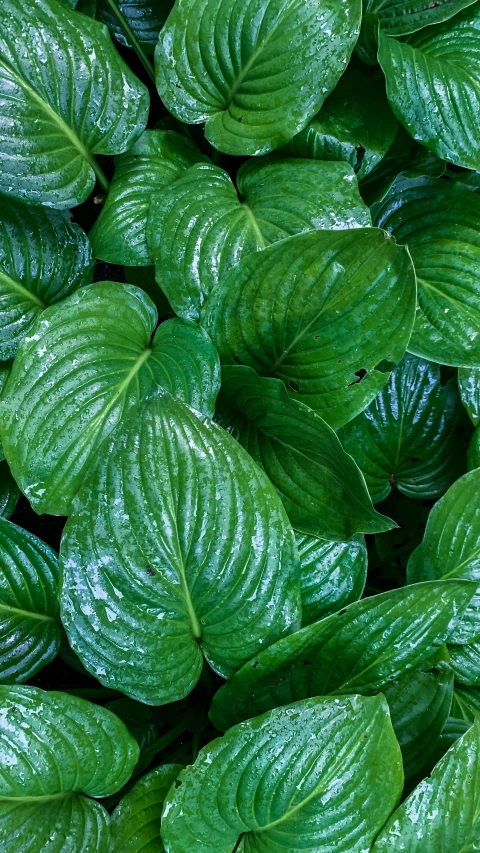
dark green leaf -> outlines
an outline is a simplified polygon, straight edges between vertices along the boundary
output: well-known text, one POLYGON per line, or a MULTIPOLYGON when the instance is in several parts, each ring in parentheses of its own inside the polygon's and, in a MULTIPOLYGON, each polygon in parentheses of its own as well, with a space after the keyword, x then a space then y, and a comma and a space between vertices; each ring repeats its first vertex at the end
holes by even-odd
POLYGON ((409 34, 431 25, 446 21, 462 10, 476 2, 476 0, 437 0, 433 2, 429 0, 364 0, 364 12, 372 13, 378 16, 381 29, 392 36, 400 36, 409 34))
MULTIPOLYGON (((145 51, 153 53, 157 43, 160 30, 168 16, 173 5, 172 0, 114 0, 126 22, 145 51)), ((129 42, 124 32, 106 0, 97 0, 97 9, 96 16, 98 20, 107 25, 113 37, 123 45, 131 47, 129 42)))
POLYGON ((125 281, 138 287, 145 291, 152 301, 157 309, 158 317, 162 319, 169 317, 173 317, 174 313, 165 295, 155 280, 155 270, 154 266, 127 267, 124 270, 125 281))
POLYGON ((6 519, 10 518, 14 511, 20 495, 20 491, 11 473, 7 461, 0 461, 0 515, 6 519))
POLYGON ((449 645, 450 665, 455 675, 456 680, 468 686, 476 687, 480 687, 480 642, 473 642, 467 645, 449 645))
POLYGON ((480 712, 480 690, 475 687, 470 687, 460 684, 455 684, 451 712, 454 716, 465 720, 472 723, 480 712))
POLYGON ((182 769, 182 765, 176 764, 160 765, 135 782, 134 788, 124 797, 114 811, 111 820, 112 839, 109 853, 163 853, 164 849, 160 834, 161 817, 165 798, 171 786, 182 769))
POLYGON ((301 567, 300 581, 302 600, 302 624, 307 625, 335 612, 361 597, 365 585, 367 569, 367 553, 364 538, 360 536, 352 538, 349 542, 343 543, 324 541, 312 536, 298 533, 296 538, 301 567))
POLYGON ((458 385, 462 401, 474 425, 478 424, 480 420, 480 368, 475 367, 458 369, 458 385))

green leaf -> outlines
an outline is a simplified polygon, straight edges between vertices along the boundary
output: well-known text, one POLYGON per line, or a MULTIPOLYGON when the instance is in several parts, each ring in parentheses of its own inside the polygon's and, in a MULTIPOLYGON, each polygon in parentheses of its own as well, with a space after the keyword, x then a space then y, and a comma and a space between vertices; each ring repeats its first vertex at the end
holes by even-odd
POLYGON ((161 817, 165 798, 171 786, 183 768, 178 764, 166 764, 156 768, 135 782, 135 786, 121 801, 112 814, 111 820, 112 838, 109 853, 163 853, 164 849, 160 834, 161 817))
POLYGON ((407 568, 407 582, 416 584, 420 581, 450 578, 463 578, 474 581, 479 585, 477 592, 451 637, 453 643, 464 644, 480 638, 480 509, 478 505, 478 495, 480 487, 480 470, 477 469, 462 476, 453 484, 443 498, 436 503, 429 515, 423 541, 410 557, 407 568))
POLYGON ((426 27, 448 20, 462 10, 476 2, 476 0, 442 0, 435 2, 428 0, 364 0, 364 12, 377 14, 381 29, 392 36, 401 36, 413 33, 426 27))
POLYGON ((402 42, 380 31, 378 58, 386 78, 388 98, 395 114, 412 136, 440 157, 457 165, 473 169, 480 169, 480 152, 476 141, 477 127, 476 117, 480 108, 480 7, 476 4, 444 23, 426 27, 402 42))
POLYGON ((480 829, 479 818, 479 800, 477 787, 474 782, 478 776, 480 753, 480 720, 460 738, 435 767, 430 777, 423 781, 391 817, 374 845, 372 853, 437 853, 442 850, 452 853, 472 853, 477 849, 480 829))
POLYGON ((175 316, 165 295, 155 280, 155 270, 154 266, 126 267, 124 270, 125 281, 136 286, 145 291, 152 301, 157 309, 157 312, 160 319, 175 316))
POLYGON ((339 434, 345 450, 353 456, 363 473, 374 503, 384 500, 394 486, 411 498, 435 498, 440 496, 465 469, 465 456, 459 443, 459 427, 463 412, 454 378, 442 385, 439 367, 435 365, 407 354, 391 375, 387 385, 365 411, 343 427, 339 434))
POLYGON ((344 231, 318 231, 297 235, 244 259, 227 274, 210 296, 202 313, 202 324, 210 334, 225 364, 241 363, 254 368, 258 373, 282 379, 294 398, 312 408, 334 428, 341 426, 365 408, 388 381, 385 362, 397 362, 404 355, 413 323, 416 297, 415 277, 408 250, 398 246, 379 229, 367 228, 344 231))
POLYGON ((112 44, 106 28, 82 14, 70 10, 55 0, 4 0, 0 6, 0 95, 3 105, 0 121, 0 155, 2 159, 0 191, 20 199, 62 209, 78 205, 87 198, 95 184, 95 174, 99 177, 104 188, 108 185, 95 160, 95 154, 119 154, 128 149, 146 126, 149 101, 148 92, 122 60, 112 44))
POLYGON ((7 519, 11 517, 16 507, 20 495, 20 491, 11 473, 7 461, 0 461, 0 516, 7 519))
POLYGON ((384 82, 368 77, 354 68, 345 73, 332 93, 327 99, 318 113, 301 132, 294 137, 284 150, 295 155, 320 160, 338 160, 348 162, 355 170, 360 179, 370 172, 386 154, 394 140, 398 125, 386 98, 384 82))
POLYGON ((455 182, 423 178, 416 181, 399 181, 376 211, 376 224, 392 233, 398 243, 408 245, 416 269, 418 288, 418 306, 409 351, 436 362, 456 366, 475 366, 480 360, 480 324, 478 268, 480 261, 480 197, 455 182))
MULTIPOLYGON (((144 771, 151 763, 153 755, 150 751, 153 745, 158 742, 158 731, 152 720, 152 708, 128 698, 123 697, 110 702, 105 706, 124 722, 130 733, 136 740, 140 751, 138 761, 131 776, 136 777, 144 771)), ((121 792, 117 792, 119 800, 121 792)))
POLYGON ((468 449, 467 456, 467 469, 472 470, 480 467, 480 429, 477 427, 473 435, 468 449))
POLYGON ((480 712, 480 690, 474 687, 470 687, 460 684, 455 684, 451 712, 454 716, 472 723, 480 712))
POLYGON ((222 369, 222 385, 217 406, 220 424, 237 439, 269 477, 283 502, 291 523, 295 530, 325 539, 344 541, 361 532, 375 533, 390 529, 395 524, 374 510, 362 475, 354 461, 343 449, 335 431, 309 408, 290 398, 282 381, 260 377, 249 367, 227 366, 222 369))
POLYGON ((30 678, 40 669, 54 659, 59 649, 61 635, 58 612, 58 557, 48 546, 35 536, 11 523, 4 518, 0 518, 0 683, 23 682, 30 678))
POLYGON ((217 166, 202 164, 194 166, 182 177, 151 201, 147 233, 150 250, 156 266, 156 276, 177 314, 198 321, 202 306, 212 290, 241 258, 288 236, 314 229, 341 229, 371 225, 370 213, 360 198, 355 177, 351 169, 344 164, 335 164, 289 158, 252 158, 242 165, 237 174, 238 193, 227 172, 217 166))
POLYGON ((475 426, 480 422, 480 368, 473 367, 471 368, 459 368, 458 373, 458 385, 461 398, 469 416, 475 426))
POLYGON ((360 536, 353 537, 349 542, 343 543, 325 541, 309 535, 297 533, 296 538, 301 568, 300 580, 302 600, 302 625, 308 625, 341 609, 361 597, 365 585, 367 570, 367 551, 364 538, 360 536))
POLYGON ((450 665, 454 673, 456 680, 468 686, 476 687, 480 687, 480 642, 473 642, 466 645, 449 645, 450 665))
POLYGON ((368 850, 379 829, 400 798, 403 780, 401 757, 383 697, 367 698, 355 696, 338 700, 316 698, 278 709, 240 725, 202 749, 194 765, 183 771, 167 797, 162 824, 162 837, 167 853, 226 853, 236 848, 235 843, 241 835, 245 853, 270 853, 282 850, 334 850, 339 853, 368 850))
POLYGON ((0 197, 0 360, 4 361, 14 357, 20 343, 35 319, 48 305, 58 302, 81 286, 91 282, 93 274, 93 261, 91 249, 87 237, 79 226, 71 222, 69 214, 37 207, 29 207, 10 198, 0 197))
POLYGON ((307 124, 333 89, 345 68, 358 36, 361 16, 361 0, 347 0, 341 3, 331 0, 269 0, 257 2, 247 9, 228 0, 178 0, 161 32, 155 55, 157 88, 166 108, 177 118, 189 124, 206 123, 205 136, 214 147, 231 155, 253 155, 266 153, 284 144, 307 124))
POLYGON ((154 305, 144 292, 132 286, 111 282, 101 282, 81 289, 59 305, 48 309, 39 317, 21 346, 0 403, 0 427, 5 454, 16 480, 36 511, 64 515, 68 514, 72 500, 97 449, 130 407, 160 386, 165 387, 197 409, 212 413, 219 384, 218 356, 208 337, 193 323, 177 319, 162 324, 154 335, 157 317, 154 305))
POLYGON ((375 693, 388 683, 421 666, 435 650, 444 643, 455 621, 461 617, 475 590, 472 582, 455 580, 426 583, 391 591, 355 602, 340 612, 281 640, 255 657, 234 675, 214 696, 210 713, 212 722, 221 731, 240 721, 279 705, 307 697, 330 694, 375 693))
POLYGON ((213 669, 226 678, 260 649, 299 626, 298 559, 293 534, 280 501, 269 481, 247 454, 221 427, 202 417, 163 391, 140 406, 105 446, 77 498, 62 543, 63 586, 61 596, 62 620, 71 644, 85 665, 102 683, 148 704, 164 704, 188 695, 200 677, 204 656, 213 669))
MULTIPOLYGON (((158 40, 159 33, 167 18, 173 5, 172 0, 113 0, 118 6, 119 10, 137 39, 146 52, 153 53, 158 40)), ((96 18, 107 26, 112 36, 123 45, 132 47, 124 32, 106 0, 98 0, 96 18)))
POLYGON ((147 219, 151 197, 158 193, 163 194, 170 183, 174 182, 194 163, 207 160, 189 140, 172 131, 146 130, 129 151, 116 159, 116 167, 105 204, 90 234, 95 256, 107 262, 129 266, 148 265, 152 263, 146 240, 147 219))

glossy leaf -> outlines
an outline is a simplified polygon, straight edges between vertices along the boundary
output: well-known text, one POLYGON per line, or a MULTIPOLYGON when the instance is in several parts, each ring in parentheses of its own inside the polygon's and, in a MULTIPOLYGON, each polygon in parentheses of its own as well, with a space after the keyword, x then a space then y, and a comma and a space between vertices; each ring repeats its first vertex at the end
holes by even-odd
POLYGON ((152 264, 146 240, 147 217, 152 196, 161 193, 194 163, 207 160, 189 140, 172 131, 149 130, 144 132, 130 150, 116 159, 116 167, 105 204, 90 234, 95 256, 109 263, 131 266, 152 264))
POLYGON ((343 73, 358 36, 361 16, 361 0, 308 0, 304 2, 281 0, 256 0, 248 7, 226 0, 178 0, 161 32, 155 55, 157 87, 161 98, 168 110, 177 118, 189 124, 206 123, 205 136, 214 147, 229 154, 252 155, 266 153, 284 144, 314 116, 343 73))
POLYGON ((0 197, 0 360, 4 361, 15 356, 19 344, 38 315, 48 306, 61 300, 83 285, 90 283, 93 275, 93 261, 91 249, 87 237, 79 226, 71 222, 69 214, 25 205, 10 198, 0 197))
POLYGON ((214 669, 226 678, 261 648, 299 626, 298 555, 282 504, 267 479, 248 455, 225 431, 164 392, 142 404, 103 449, 96 468, 88 477, 76 500, 62 543, 63 586, 61 595, 62 619, 71 645, 87 668, 104 684, 150 704, 163 704, 186 696, 200 678, 204 656, 214 669), (90 642, 93 628, 96 643, 90 642))
POLYGON ((461 617, 475 590, 475 585, 467 581, 441 581, 402 588, 354 602, 342 611, 281 640, 255 657, 240 670, 218 691, 213 700, 210 715, 215 726, 222 731, 243 719, 285 703, 311 696, 331 694, 376 693, 386 684, 421 666, 435 650, 444 643, 456 621, 461 617))
POLYGON ((467 643, 480 638, 480 510, 478 503, 478 495, 480 487, 480 470, 475 470, 464 475, 453 484, 443 498, 437 502, 430 512, 422 544, 414 551, 409 560, 407 570, 408 583, 445 578, 463 578, 474 581, 479 585, 477 592, 451 637, 453 643, 467 643))
POLYGON ((402 42, 380 31, 378 58, 386 78, 388 98, 395 114, 412 136, 441 158, 471 169, 480 169, 480 154, 476 140, 476 116, 480 107, 480 7, 476 4, 443 23, 426 27, 402 42))
POLYGON ((0 517, 0 683, 16 683, 26 681, 45 665, 54 659, 60 646, 60 628, 58 610, 58 557, 50 548, 34 535, 0 517))
POLYGON ((72 500, 97 449, 130 407, 160 386, 181 397, 197 409, 212 413, 219 382, 218 356, 208 337, 195 325, 178 319, 162 324, 153 337, 157 319, 155 307, 146 294, 137 288, 112 282, 102 282, 81 289, 61 304, 46 310, 38 319, 20 348, 0 404, 0 427, 5 454, 15 478, 37 512, 68 515, 72 500))
POLYGON ((468 686, 476 687, 480 687, 480 642, 476 641, 465 645, 449 645, 450 665, 454 673, 456 680, 468 686))
POLYGON ((163 853, 164 848, 160 835, 161 817, 165 798, 171 786, 183 768, 178 764, 165 764, 156 768, 135 782, 133 789, 126 794, 112 814, 111 822, 112 838, 109 853, 163 853))
POLYGON ((119 789, 128 779, 136 761, 138 747, 121 721, 108 711, 83 699, 57 692, 48 692, 32 687, 1 687, 0 744, 4 768, 9 768, 0 775, 0 839, 4 853, 17 853, 21 849, 34 853, 43 853, 55 841, 55 850, 59 853, 81 850, 90 853, 103 853, 109 847, 109 816, 104 807, 87 797, 103 797, 119 789))
POLYGON ((17 504, 20 495, 20 491, 11 473, 7 461, 0 461, 0 515, 4 518, 9 519, 13 513, 17 504))
POLYGON ((367 698, 355 696, 338 700, 314 698, 278 709, 235 727, 201 751, 195 764, 182 772, 167 798, 162 823, 162 837, 167 853, 224 853, 235 849, 235 842, 242 836, 242 849, 246 853, 271 853, 282 850, 334 850, 340 853, 357 853, 368 850, 376 834, 400 796, 403 780, 400 752, 391 725, 385 700, 381 697, 367 698))
POLYGON ((451 711, 454 716, 472 723, 480 712, 480 690, 475 687, 470 687, 460 684, 455 684, 451 711))
POLYGON ((212 337, 224 364, 244 364, 254 368, 259 374, 274 376, 283 380, 293 397, 313 409, 335 428, 341 426, 365 408, 388 381, 388 362, 396 362, 403 356, 411 332, 415 307, 415 278, 408 250, 399 247, 380 230, 369 228, 338 232, 320 231, 297 235, 242 260, 212 292, 202 314, 202 324, 212 337))
POLYGON ((384 500, 394 486, 411 498, 435 498, 440 496, 465 469, 465 456, 459 441, 459 429, 463 412, 454 378, 442 385, 439 367, 408 354, 391 374, 387 385, 365 411, 344 427, 339 434, 345 450, 353 456, 363 473, 373 501, 378 502, 384 500))
POLYGON ((286 237, 308 230, 324 228, 339 229, 371 225, 370 213, 360 198, 355 176, 347 165, 275 157, 249 160, 241 166, 237 174, 238 193, 227 172, 217 166, 202 164, 192 167, 163 193, 152 198, 147 233, 150 250, 156 266, 156 276, 176 313, 190 319, 198 320, 201 309, 208 295, 229 270, 243 257, 286 237))
POLYGON ((349 542, 341 543, 321 540, 313 536, 297 533, 296 538, 301 568, 300 580, 302 601, 302 624, 307 625, 336 612, 361 597, 365 585, 367 570, 367 551, 364 538, 360 536, 353 537, 349 542))
POLYGON ((480 420, 480 368, 473 367, 471 368, 459 368, 458 373, 458 385, 461 398, 464 405, 474 425, 478 424, 480 420))
POLYGON ((423 781, 391 817, 374 845, 372 853, 434 853, 442 849, 451 853, 473 853, 478 846, 478 839, 480 830, 478 789, 474 782, 478 776, 480 759, 480 720, 460 738, 435 767, 431 776, 423 781))
MULTIPOLYGON (((144 50, 148 53, 153 53, 158 40, 159 33, 171 10, 173 3, 169 0, 114 0, 123 18, 144 50)), ((124 46, 132 47, 120 24, 106 0, 97 0, 96 18, 107 26, 114 38, 124 46)))
POLYGON ((303 404, 291 399, 281 381, 258 376, 250 367, 228 366, 222 369, 222 386, 217 405, 219 423, 237 439, 269 477, 281 498, 294 529, 325 539, 345 541, 360 532, 374 533, 390 529, 394 523, 374 510, 362 475, 352 458, 344 451, 336 434, 321 418, 303 404))
POLYGON ((409 351, 436 362, 456 366, 476 366, 480 357, 480 324, 478 266, 480 262, 480 197, 454 182, 430 179, 421 179, 413 182, 403 181, 395 185, 376 213, 376 224, 392 233, 399 244, 407 243, 416 269, 418 288, 418 308, 409 351))
POLYGON ((392 36, 401 36, 413 33, 431 25, 448 20, 467 7, 473 5, 477 0, 440 0, 440 2, 430 2, 430 0, 364 0, 364 12, 377 15, 381 29, 392 36))
POLYGON ((56 0, 3 0, 0 9, 0 97, 3 105, 0 123, 0 155, 2 159, 0 191, 20 199, 62 209, 77 205, 85 200, 95 185, 95 176, 99 171, 94 154, 120 154, 129 148, 145 127, 149 102, 148 92, 122 60, 112 44, 105 27, 83 15, 66 8, 56 0))

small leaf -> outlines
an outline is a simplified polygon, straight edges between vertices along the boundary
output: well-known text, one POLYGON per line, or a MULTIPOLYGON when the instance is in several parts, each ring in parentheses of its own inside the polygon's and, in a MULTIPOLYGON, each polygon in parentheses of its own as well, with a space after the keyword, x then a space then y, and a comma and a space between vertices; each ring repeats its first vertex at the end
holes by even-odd
POLYGON ((462 10, 476 2, 476 0, 437 0, 437 2, 429 2, 429 0, 365 0, 364 5, 364 13, 372 13, 378 16, 381 29, 392 36, 401 36, 413 33, 431 25, 448 20, 462 10))
POLYGON ((458 373, 458 385, 461 398, 464 405, 474 425, 478 424, 480 420, 480 368, 473 367, 471 368, 459 368, 458 373))
POLYGON ((178 764, 168 764, 157 767, 135 782, 134 788, 125 795, 112 814, 111 819, 112 842, 108 853, 163 853, 164 849, 160 834, 161 817, 165 798, 171 786, 183 768, 178 764))
POLYGON ((364 538, 360 536, 353 537, 349 542, 343 543, 325 541, 309 535, 297 533, 296 538, 301 568, 300 580, 302 600, 302 624, 305 626, 334 613, 361 597, 364 589, 367 571, 367 551, 364 538))

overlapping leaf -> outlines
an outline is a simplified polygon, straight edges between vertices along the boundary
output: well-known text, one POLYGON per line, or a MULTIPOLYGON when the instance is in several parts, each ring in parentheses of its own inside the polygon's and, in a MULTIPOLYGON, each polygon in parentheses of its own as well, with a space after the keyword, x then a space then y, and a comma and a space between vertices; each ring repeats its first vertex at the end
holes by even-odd
POLYGON ((480 368, 472 367, 474 368, 459 368, 458 373, 458 385, 461 398, 464 405, 472 421, 475 426, 480 422, 480 368))
POLYGON ((442 0, 438 2, 429 2, 429 0, 364 0, 364 14, 368 13, 377 15, 381 29, 392 36, 401 36, 413 33, 426 27, 449 19, 467 7, 473 5, 477 0, 442 0))
POLYGON ((163 853, 164 849, 160 834, 161 817, 165 798, 171 786, 183 768, 180 764, 168 764, 157 767, 135 782, 134 788, 128 793, 123 798, 112 814, 111 825, 111 832, 112 838, 109 853, 163 853))
POLYGON ((333 613, 361 597, 365 585, 367 569, 367 551, 364 538, 360 536, 353 537, 349 542, 343 543, 325 541, 309 535, 297 533, 296 538, 301 568, 300 579, 302 603, 302 624, 307 625, 333 613))
POLYGON ((20 495, 20 491, 11 473, 7 461, 0 461, 0 516, 9 519, 13 513, 20 495))
POLYGON ((456 680, 468 686, 476 687, 480 687, 480 642, 476 641, 465 645, 449 645, 450 665, 455 675, 456 680))
POLYGON ((451 712, 458 718, 466 720, 468 722, 473 722, 480 711, 480 690, 475 687, 470 687, 460 684, 455 684, 451 712))
MULTIPOLYGON (((153 53, 157 43, 160 30, 165 22, 172 7, 172 0, 112 0, 118 8, 121 15, 137 40, 146 52, 153 53)), ((96 0, 96 19, 107 25, 115 39, 125 46, 132 46, 121 25, 118 18, 114 13, 108 0, 96 0)))

